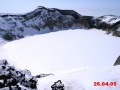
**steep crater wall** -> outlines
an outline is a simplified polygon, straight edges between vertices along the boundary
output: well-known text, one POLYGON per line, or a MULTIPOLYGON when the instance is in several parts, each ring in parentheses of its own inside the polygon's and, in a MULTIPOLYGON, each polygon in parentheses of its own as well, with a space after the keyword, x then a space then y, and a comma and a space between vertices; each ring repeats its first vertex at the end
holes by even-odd
POLYGON ((98 17, 88 16, 83 16, 73 10, 62 10, 54 8, 46 8, 42 6, 39 6, 38 8, 31 12, 25 13, 27 14, 19 15, 11 15, 5 14, 7 15, 1 15, 0 18, 0 37, 1 37, 7 40, 13 40, 21 38, 23 38, 27 35, 41 34, 41 32, 43 33, 47 33, 51 31, 59 30, 76 29, 82 29, 80 28, 89 29, 94 28, 101 29, 107 33, 108 34, 112 33, 113 36, 117 36, 120 37, 120 17, 118 16, 110 15, 106 15, 98 17), (46 28, 48 29, 50 30, 46 30, 46 28))

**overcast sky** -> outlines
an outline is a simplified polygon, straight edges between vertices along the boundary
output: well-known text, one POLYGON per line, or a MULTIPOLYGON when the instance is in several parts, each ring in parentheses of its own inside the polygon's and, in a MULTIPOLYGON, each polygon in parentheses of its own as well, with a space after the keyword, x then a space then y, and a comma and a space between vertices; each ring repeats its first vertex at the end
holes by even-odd
POLYGON ((29 12, 33 10, 38 6, 42 6, 50 8, 68 9, 71 9, 76 11, 81 14, 86 15, 95 15, 93 16, 109 14, 118 15, 120 16, 120 0, 0 0, 0 13, 24 13, 29 12))

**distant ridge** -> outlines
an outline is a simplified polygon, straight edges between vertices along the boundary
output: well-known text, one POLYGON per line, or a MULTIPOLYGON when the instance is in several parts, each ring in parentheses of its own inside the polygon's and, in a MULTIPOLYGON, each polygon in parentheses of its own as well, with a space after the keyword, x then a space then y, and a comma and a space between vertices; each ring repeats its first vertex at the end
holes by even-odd
POLYGON ((84 16, 80 14, 73 10, 63 10, 55 8, 47 8, 42 6, 38 6, 36 9, 30 12, 23 14, 0 14, 0 37, 1 37, 7 40, 13 40, 21 38, 23 38, 27 35, 32 35, 39 34, 48 33, 52 31, 66 30, 71 29, 79 29, 83 28, 84 29, 88 29, 95 28, 104 30, 108 34, 112 33, 113 36, 117 36, 120 37, 120 18, 119 16, 111 15, 106 15, 98 17, 90 16, 84 16))

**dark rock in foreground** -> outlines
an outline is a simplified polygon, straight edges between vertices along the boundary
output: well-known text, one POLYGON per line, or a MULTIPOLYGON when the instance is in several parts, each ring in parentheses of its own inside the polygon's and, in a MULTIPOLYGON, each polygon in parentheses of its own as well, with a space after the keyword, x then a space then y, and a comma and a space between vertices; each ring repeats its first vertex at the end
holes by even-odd
POLYGON ((115 62, 113 66, 120 65, 120 55, 115 62))
MULTIPOLYGON (((22 85, 22 89, 28 88, 29 89, 37 89, 36 83, 37 85, 37 80, 33 75, 32 77, 29 73, 29 77, 29 78, 26 77, 27 73, 26 74, 22 71, 16 69, 12 66, 9 65, 7 61, 8 60, 0 60, 0 89, 6 88, 10 88, 7 90, 15 90, 19 89, 17 90, 22 90, 20 89, 22 85), (16 89, 14 88, 18 88, 16 89)), ((26 72, 27 72, 30 73, 29 72, 27 69, 26 72)))
POLYGON ((63 85, 61 80, 56 81, 58 82, 53 82, 55 83, 51 86, 52 90, 65 90, 64 87, 64 83, 63 85))
POLYGON ((47 77, 45 76, 54 75, 52 74, 42 74, 34 76, 32 76, 30 71, 28 70, 19 70, 12 66, 10 66, 8 62, 6 61, 8 60, 0 60, 0 90, 37 90, 37 80, 38 82, 37 78, 47 77))

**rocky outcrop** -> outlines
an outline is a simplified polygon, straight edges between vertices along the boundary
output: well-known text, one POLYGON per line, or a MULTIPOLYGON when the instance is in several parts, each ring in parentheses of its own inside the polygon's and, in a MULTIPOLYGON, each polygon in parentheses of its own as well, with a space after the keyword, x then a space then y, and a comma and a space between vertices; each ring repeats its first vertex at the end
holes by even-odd
POLYGON ((12 66, 10 66, 8 62, 6 61, 8 60, 0 60, 0 90, 37 90, 37 80, 38 82, 37 78, 42 78, 50 75, 54 75, 52 74, 42 74, 34 76, 33 77, 30 71, 26 69, 27 70, 19 70, 12 66))
POLYGON ((119 65, 120 65, 120 55, 115 62, 114 65, 114 66, 119 65))
POLYGON ((96 19, 96 28, 99 29, 103 29, 101 30, 106 31, 106 35, 107 34, 113 33, 111 34, 114 36, 120 37, 120 17, 118 16, 108 15, 104 15, 106 16, 102 16, 96 19))
POLYGON ((113 36, 117 36, 120 37, 120 17, 112 15, 107 15, 98 17, 88 16, 83 16, 73 10, 62 10, 55 8, 46 8, 42 6, 39 6, 38 8, 31 12, 21 15, 1 15, 0 18, 0 36, 7 40, 13 40, 21 38, 23 38, 27 35, 31 35, 38 34, 47 33, 54 30, 60 30, 75 29, 79 29, 83 28, 88 29, 95 28, 105 30, 107 34, 112 33, 113 36), (46 29, 47 27, 47 31, 46 29))
POLYGON ((0 60, 0 89, 7 88, 9 89, 7 90, 16 90, 15 88, 17 88, 17 90, 18 90, 22 90, 20 88, 25 89, 29 88, 27 89, 37 89, 36 83, 37 85, 37 79, 33 76, 31 74, 30 75, 28 70, 26 70, 26 74, 25 72, 24 74, 25 70, 24 71, 24 72, 22 70, 18 70, 14 67, 9 65, 7 61, 8 60, 0 60), (30 77, 28 79, 26 76, 26 75, 30 77))
POLYGON ((58 82, 53 82, 55 83, 51 86, 52 90, 65 90, 64 85, 64 83, 63 85, 61 80, 56 81, 58 82))

